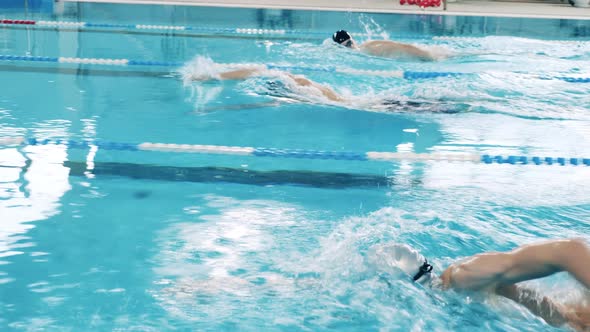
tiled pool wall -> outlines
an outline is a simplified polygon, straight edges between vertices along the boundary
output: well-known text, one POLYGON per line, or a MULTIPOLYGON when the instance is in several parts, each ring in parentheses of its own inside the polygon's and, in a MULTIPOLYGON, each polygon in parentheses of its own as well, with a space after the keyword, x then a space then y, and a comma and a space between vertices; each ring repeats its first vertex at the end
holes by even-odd
POLYGON ((5 10, 16 10, 20 11, 25 10, 31 10, 37 12, 51 12, 54 7, 54 0, 0 0, 0 9, 2 9, 1 14, 5 10))
MULTIPOLYGON (((470 36, 505 35, 547 39, 590 39, 590 20, 492 17, 435 15, 336 12, 324 11, 236 8, 223 7, 138 5, 101 3, 87 3, 63 2, 54 4, 52 0, 29 0, 26 15, 28 19, 47 19, 47 15, 57 20, 78 20, 87 22, 110 23, 164 24, 217 27, 291 29, 312 30, 325 33, 329 36, 334 30, 343 29, 360 32, 365 30, 365 25, 375 32, 379 26, 392 37, 424 35, 429 36, 470 36)), ((23 4, 24 0, 2 0, 4 17, 24 18, 23 4)))

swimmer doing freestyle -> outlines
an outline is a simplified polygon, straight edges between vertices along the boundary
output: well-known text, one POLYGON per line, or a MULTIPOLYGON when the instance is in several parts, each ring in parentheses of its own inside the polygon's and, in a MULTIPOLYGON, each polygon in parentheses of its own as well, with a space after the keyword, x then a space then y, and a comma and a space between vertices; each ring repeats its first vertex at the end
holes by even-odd
POLYGON ((410 44, 401 43, 388 40, 376 40, 368 41, 358 44, 354 40, 348 32, 344 30, 339 30, 333 34, 332 39, 334 42, 350 49, 370 55, 388 58, 411 58, 426 61, 434 61, 438 59, 433 53, 410 44))
POLYGON ((392 257, 395 266, 410 275, 414 281, 426 285, 439 285, 444 289, 472 291, 485 291, 497 294, 519 303, 551 325, 557 327, 566 325, 578 331, 590 331, 590 307, 582 305, 566 305, 558 303, 547 297, 539 295, 533 290, 517 284, 521 282, 546 277, 559 272, 567 272, 588 289, 590 288, 590 249, 582 239, 560 239, 525 245, 508 252, 491 252, 478 254, 452 264, 437 277, 432 271, 432 267, 424 257, 415 250, 404 244, 395 244, 378 247, 377 255, 392 257))
MULTIPOLYGON (((273 69, 269 69, 263 65, 257 65, 211 73, 212 72, 200 73, 190 73, 188 79, 195 81, 228 80, 241 80, 253 77, 275 78, 279 81, 269 81, 267 85, 271 90, 276 90, 278 87, 284 90, 288 90, 290 86, 292 87, 303 88, 300 94, 309 95, 318 95, 332 103, 346 106, 354 104, 355 100, 354 96, 344 96, 336 92, 330 87, 311 80, 302 75, 297 75, 286 72, 273 69)), ((373 101, 365 107, 379 111, 407 111, 405 110, 450 113, 455 113, 459 112, 457 105, 444 105, 440 103, 425 101, 413 101, 387 98, 373 101)))

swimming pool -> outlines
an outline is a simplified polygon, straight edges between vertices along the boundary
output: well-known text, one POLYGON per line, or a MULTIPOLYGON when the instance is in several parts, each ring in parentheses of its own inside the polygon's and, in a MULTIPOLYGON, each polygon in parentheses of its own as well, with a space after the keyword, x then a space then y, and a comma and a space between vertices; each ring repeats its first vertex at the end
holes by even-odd
MULTIPOLYGON (((101 144, 95 140, 129 144, 149 142, 344 152, 386 151, 415 153, 515 155, 579 158, 590 156, 590 84, 561 79, 590 77, 590 21, 421 16, 67 3, 54 13, 7 10, 1 19, 90 22, 96 26, 67 27, 8 25, 0 27, 0 54, 29 57, 0 61, 0 135, 39 140, 1 148, 0 330, 142 330, 221 330, 468 331, 477 330, 536 331, 553 329, 522 308, 500 298, 428 290, 399 275, 383 282, 382 264, 369 263, 368 249, 377 244, 401 242, 419 249, 440 271, 453 260, 487 250, 504 250, 541 239, 578 236, 588 238, 590 168, 585 166, 535 165, 404 160, 389 162, 140 151, 101 144), (220 63, 262 63, 288 67, 359 101, 351 105, 333 105, 314 98, 303 102, 269 96, 264 78, 237 82, 183 83, 179 71, 202 70, 188 65, 196 55, 220 63), (393 61, 353 53, 325 42, 334 30, 343 28, 354 32, 394 38, 428 47, 450 57, 439 62, 393 61), (463 107, 458 114, 391 112, 361 106, 381 97, 442 102, 463 107), (334 72, 334 68, 431 73, 459 73, 463 75, 416 79, 334 72), (56 63, 48 60, 58 57, 128 59, 145 65, 56 63), (114 24, 191 26, 194 30, 142 29, 114 24), (42 143, 44 139, 91 143, 86 146, 42 143)), ((581 287, 564 274, 530 284, 563 301, 582 296, 581 287)))

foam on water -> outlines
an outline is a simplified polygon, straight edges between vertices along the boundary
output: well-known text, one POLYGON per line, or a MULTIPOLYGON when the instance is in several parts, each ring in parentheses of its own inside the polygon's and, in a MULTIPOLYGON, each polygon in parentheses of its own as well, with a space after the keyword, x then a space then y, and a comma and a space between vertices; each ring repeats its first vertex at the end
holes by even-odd
MULTIPOLYGON (((326 105, 332 105, 353 109, 380 112, 392 112, 379 102, 385 99, 419 101, 453 104, 461 111, 508 114, 521 117, 540 118, 586 119, 587 115, 584 105, 590 103, 588 90, 590 85, 571 83, 545 77, 558 76, 585 77, 590 75, 581 69, 587 66, 590 43, 570 44, 513 37, 487 37, 476 40, 448 40, 440 55, 454 53, 449 59, 430 63, 415 63, 367 56, 336 45, 328 38, 320 45, 292 42, 275 45, 274 52, 281 52, 285 58, 279 65, 305 67, 320 60, 326 67, 362 69, 386 66, 390 70, 445 71, 447 67, 462 67, 460 71, 468 75, 424 80, 405 80, 365 76, 348 76, 342 73, 302 72, 309 78, 332 89, 346 98, 346 103, 331 102, 315 89, 295 85, 288 75, 280 72, 267 71, 265 76, 280 80, 285 88, 281 90, 268 91, 263 78, 248 81, 239 86, 246 94, 281 95, 290 100, 326 105), (572 62, 571 56, 580 57, 572 62), (561 52, 558 54, 550 54, 546 52, 561 52), (559 55, 568 58, 560 60, 559 55)), ((215 79, 219 72, 228 68, 204 57, 198 57, 181 70, 185 83, 189 82, 194 78, 206 78, 215 79)), ((198 108, 214 99, 219 90, 207 84, 192 84, 198 108)), ((435 50, 436 44, 422 46, 435 50)))
MULTIPOLYGON (((489 294, 457 293, 411 282, 412 272, 423 258, 417 251, 409 250, 415 257, 400 256, 395 242, 403 247, 412 246, 427 256, 438 274, 447 266, 471 251, 475 253, 500 248, 506 250, 515 247, 514 242, 526 243, 531 230, 516 234, 513 228, 526 226, 503 218, 490 219, 486 225, 476 218, 462 218, 461 223, 453 222, 462 215, 471 215, 481 205, 469 204, 461 210, 454 206, 432 206, 432 200, 420 202, 412 209, 386 207, 361 216, 347 217, 317 231, 319 223, 300 206, 273 201, 239 200, 217 196, 203 197, 211 211, 198 217, 200 222, 177 223, 160 234, 162 248, 154 258, 158 263, 154 285, 150 292, 169 314, 210 328, 219 320, 254 319, 262 318, 255 313, 272 305, 274 315, 281 313, 289 319, 274 322, 300 328, 320 328, 341 323, 343 315, 360 319, 361 325, 388 330, 434 327, 441 330, 458 327, 465 323, 464 315, 476 315, 490 324, 511 325, 515 319, 522 326, 535 326, 536 318, 525 309, 506 300, 489 294), (300 234, 310 234, 316 240, 303 247, 297 244, 302 239, 291 232, 294 226, 300 234), (490 229, 503 229, 498 233, 489 233, 490 229), (417 317, 416 312, 426 313, 417 317)), ((528 287, 565 302, 577 301, 584 295, 579 286, 564 274, 542 281, 527 283, 528 287)))

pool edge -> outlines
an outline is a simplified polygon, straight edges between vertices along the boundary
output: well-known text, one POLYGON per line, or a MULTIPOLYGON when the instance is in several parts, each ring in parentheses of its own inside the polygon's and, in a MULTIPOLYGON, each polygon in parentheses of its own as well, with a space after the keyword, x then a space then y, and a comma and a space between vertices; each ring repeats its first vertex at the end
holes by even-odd
MULTIPOLYGON (((556 7, 563 11, 578 11, 587 14, 584 15, 537 13, 533 14, 529 13, 509 13, 485 11, 482 7, 480 12, 466 10, 461 8, 469 8, 470 5, 468 1, 454 2, 448 4, 449 8, 445 11, 437 9, 414 10, 410 9, 402 9, 398 4, 391 4, 396 8, 381 8, 377 6, 371 8, 367 7, 335 7, 319 4, 318 5, 267 3, 258 2, 258 0, 231 0, 235 2, 213 2, 194 0, 173 0, 169 1, 155 0, 60 0, 64 2, 112 3, 147 5, 165 5, 188 6, 215 7, 244 8, 257 8, 280 9, 303 10, 352 12, 406 14, 460 16, 473 16, 519 18, 554 19, 590 20, 590 8, 556 7), (453 7, 459 7, 454 10, 453 7)), ((528 3, 517 3, 516 6, 532 6, 531 8, 542 6, 548 11, 557 9, 548 4, 528 3)), ((499 2, 503 6, 511 3, 499 2)), ((495 3, 492 0, 488 3, 495 3)))

